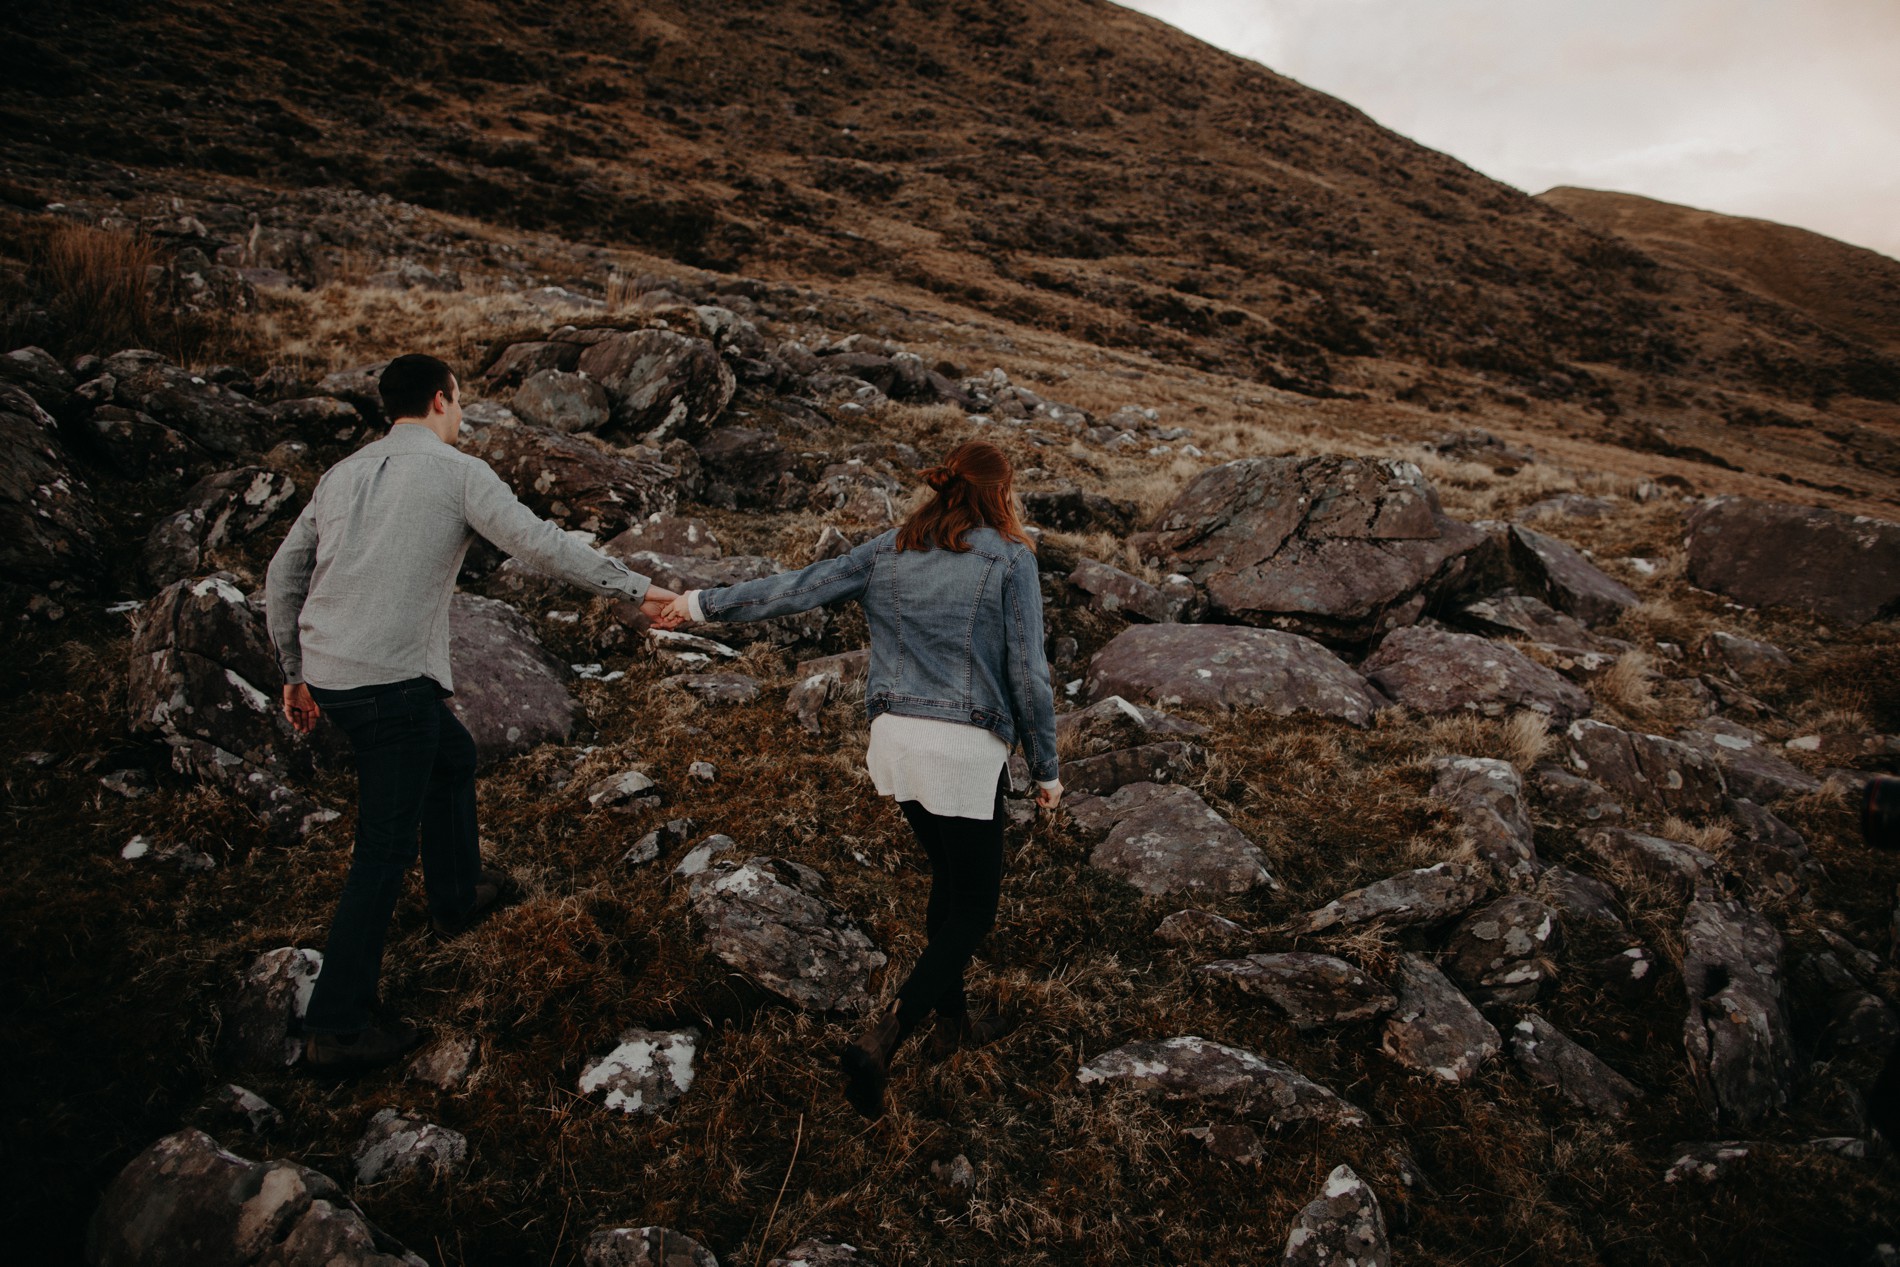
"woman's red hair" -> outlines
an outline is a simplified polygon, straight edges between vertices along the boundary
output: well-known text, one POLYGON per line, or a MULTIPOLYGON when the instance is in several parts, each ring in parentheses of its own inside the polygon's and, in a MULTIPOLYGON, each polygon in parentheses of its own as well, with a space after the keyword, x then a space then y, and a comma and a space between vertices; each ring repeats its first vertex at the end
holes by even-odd
POLYGON ((965 535, 976 527, 988 526, 1002 536, 1034 548, 1034 544, 1021 525, 1013 498, 1013 470, 1007 457, 998 447, 983 440, 965 441, 945 457, 942 464, 923 471, 923 478, 936 494, 905 521, 898 533, 896 544, 898 551, 940 548, 956 552, 968 551, 965 535))

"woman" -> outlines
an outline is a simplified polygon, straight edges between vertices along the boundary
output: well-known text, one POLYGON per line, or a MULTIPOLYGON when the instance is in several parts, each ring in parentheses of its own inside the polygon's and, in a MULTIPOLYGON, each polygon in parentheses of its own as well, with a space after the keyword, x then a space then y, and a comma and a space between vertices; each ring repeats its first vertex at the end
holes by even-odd
POLYGON ((931 863, 932 879, 926 919, 927 945, 891 1007, 839 1056, 850 1103, 869 1119, 881 1116, 891 1058, 905 1038, 935 1013, 934 1054, 947 1055, 962 1044, 978 1045, 1002 1032, 998 1017, 971 1018, 964 990, 964 970, 997 911, 1003 862, 1005 768, 1012 743, 1020 743, 1042 807, 1053 810, 1060 800, 1053 695, 1045 656, 1040 587, 1033 549, 1014 508, 1011 465, 996 445, 971 440, 923 475, 935 494, 899 528, 799 571, 681 595, 656 623, 758 620, 856 599, 865 609, 872 647, 865 703, 872 724, 866 762, 879 793, 895 798, 931 863))

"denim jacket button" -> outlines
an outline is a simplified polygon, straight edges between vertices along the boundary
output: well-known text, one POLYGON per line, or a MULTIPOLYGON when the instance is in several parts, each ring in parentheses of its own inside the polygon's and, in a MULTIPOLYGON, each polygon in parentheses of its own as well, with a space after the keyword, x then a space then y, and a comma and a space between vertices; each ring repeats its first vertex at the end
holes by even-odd
POLYGON ((970 715, 971 721, 977 723, 981 723, 984 719, 981 711, 973 710, 970 715))

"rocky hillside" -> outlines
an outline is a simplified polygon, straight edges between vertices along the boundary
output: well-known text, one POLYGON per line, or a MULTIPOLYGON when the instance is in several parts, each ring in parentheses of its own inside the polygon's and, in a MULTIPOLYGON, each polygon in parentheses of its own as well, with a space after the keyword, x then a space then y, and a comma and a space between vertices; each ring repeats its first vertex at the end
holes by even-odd
POLYGON ((1110 6, 969 2, 899 6, 384 6, 74 6, 22 15, 4 46, 0 403, 0 754, 9 844, 0 901, 0 1097, 8 1120, 0 1237, 28 1260, 117 1263, 1245 1263, 1860 1264, 1895 1260, 1900 859, 1861 844, 1858 809, 1871 779, 1900 769, 1900 459, 1885 355, 1781 301, 1636 249, 1379 130, 1348 108, 1110 6), (418 347, 455 360, 469 401, 464 439, 538 511, 670 586, 714 585, 800 566, 883 530, 913 504, 920 466, 972 434, 1008 449, 1038 542, 1069 798, 1053 818, 1013 794, 1004 907, 971 983, 1014 1020, 999 1042, 933 1063, 919 1045, 900 1055, 891 1114, 868 1127, 838 1094, 831 1054, 920 950, 926 877, 900 818, 862 774, 863 619, 852 609, 661 636, 478 546, 452 611, 459 710, 481 747, 484 852, 516 891, 478 930, 438 942, 415 890, 392 926, 383 1002, 431 1035, 413 1065, 337 1084, 299 1069, 297 1026, 350 852, 353 783, 335 733, 290 733, 258 612, 264 564, 324 469, 381 431, 378 366, 418 347))
POLYGON ((1737 287, 1800 311, 1838 333, 1890 354, 1900 351, 1900 261, 1802 229, 1761 220, 1720 214, 1628 194, 1559 186, 1538 197, 1586 226, 1622 239, 1652 257, 1701 272, 1719 287, 1737 287))

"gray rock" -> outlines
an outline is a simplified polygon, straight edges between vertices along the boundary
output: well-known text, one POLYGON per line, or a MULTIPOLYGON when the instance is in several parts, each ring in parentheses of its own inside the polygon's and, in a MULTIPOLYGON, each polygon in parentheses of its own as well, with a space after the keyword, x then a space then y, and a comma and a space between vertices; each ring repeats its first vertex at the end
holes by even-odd
POLYGON ((681 1098, 691 1086, 694 1076, 694 1063, 702 1037, 700 1030, 691 1028, 662 1032, 636 1028, 623 1032, 612 1052, 586 1062, 578 1083, 582 1095, 602 1094, 605 1107, 630 1115, 655 1115, 681 1098))
POLYGON ((282 400, 270 407, 270 414, 278 424, 317 440, 329 440, 340 432, 357 428, 364 423, 362 412, 348 401, 325 396, 282 400))
POLYGON ((1436 759, 1431 765, 1436 775, 1431 794, 1452 807, 1477 855, 1487 863, 1503 883, 1530 880, 1544 868, 1534 844, 1532 823, 1525 803, 1523 779, 1509 762, 1488 758, 1449 756, 1436 759))
POLYGON ((124 478, 152 481, 181 482, 210 459, 208 453, 188 438, 145 414, 119 406, 107 405, 95 408, 82 429, 90 448, 113 472, 124 478))
POLYGON ((214 1267, 219 1264, 267 1263, 284 1267, 428 1267, 368 1221, 359 1208, 326 1176, 290 1161, 253 1162, 221 1149, 210 1136, 190 1128, 162 1138, 128 1164, 108 1188, 86 1231, 86 1261, 94 1267, 214 1267))
POLYGON ((1299 1030, 1368 1019, 1392 1010, 1397 999, 1385 986, 1345 960, 1308 952, 1257 953, 1244 958, 1218 961, 1203 966, 1200 971, 1214 978, 1229 982, 1245 992, 1269 999, 1299 1030))
POLYGON ((464 1168, 468 1159, 468 1142, 462 1134, 387 1107, 375 1115, 353 1154, 354 1174, 358 1183, 369 1184, 423 1171, 438 1180, 450 1177, 464 1168))
POLYGON ((1471 914, 1455 930, 1444 954, 1445 971, 1463 986, 1472 1000, 1484 1005, 1529 1003, 1557 972, 1553 956, 1563 943, 1556 911, 1533 897, 1512 893, 1471 914))
POLYGON ((682 468, 647 451, 651 456, 628 456, 587 435, 568 435, 528 425, 465 427, 459 447, 486 462, 532 511, 569 529, 585 530, 605 539, 655 514, 672 512, 677 505, 682 468))
POLYGON ((1157 742, 1191 740, 1206 735, 1208 729, 1201 724, 1174 717, 1155 709, 1142 707, 1112 694, 1083 709, 1058 715, 1057 734, 1059 747, 1072 759, 1085 758, 1157 742))
POLYGON ((234 1084, 227 1083, 215 1089, 200 1106, 200 1113, 239 1124, 243 1130, 255 1135, 268 1134, 281 1128, 286 1121, 282 1112, 254 1092, 234 1084))
POLYGON ((869 649, 862 649, 806 661, 798 666, 795 683, 788 692, 785 709, 794 715, 807 732, 815 735, 822 734, 824 709, 832 702, 854 696, 861 698, 864 681, 868 673, 869 649))
POLYGON ((147 580, 160 588, 200 572, 203 552, 244 540, 279 516, 296 493, 296 485, 288 475, 261 467, 245 467, 209 475, 190 488, 183 508, 159 522, 148 535, 142 560, 147 580))
POLYGON ((1155 1042, 1135 1042, 1116 1048, 1079 1067, 1076 1081, 1085 1086, 1099 1084, 1126 1087, 1170 1102, 1189 1101, 1224 1110, 1238 1117, 1261 1118, 1276 1127, 1306 1120, 1337 1126, 1364 1126, 1368 1119, 1360 1109, 1281 1062, 1195 1036, 1183 1036, 1155 1042))
POLYGON ((1428 959, 1413 953, 1401 957, 1396 1009, 1385 1025, 1382 1051, 1405 1067, 1457 1084, 1472 1077, 1483 1063, 1502 1049, 1498 1032, 1428 959))
POLYGON ((1264 1160, 1263 1142, 1259 1133, 1245 1124, 1233 1123, 1217 1123, 1206 1126, 1187 1128, 1182 1134, 1199 1142, 1211 1155, 1234 1164, 1257 1166, 1264 1160))
POLYGON ((1309 638, 1273 630, 1207 625, 1150 625, 1129 627, 1093 656, 1086 678, 1085 695, 1093 703, 1115 694, 1134 702, 1166 707, 1176 705, 1227 710, 1257 707, 1281 716, 1305 711, 1365 725, 1387 702, 1337 656, 1309 638))
POLYGON ((1571 773, 1555 765, 1541 764, 1531 770, 1530 782, 1542 803, 1551 811, 1590 824, 1613 826, 1622 824, 1626 817, 1625 808, 1600 783, 1571 773))
POLYGON ((1565 922, 1572 925, 1589 925, 1608 930, 1620 929, 1624 923, 1618 911, 1616 890, 1604 882, 1560 866, 1552 866, 1539 875, 1534 893, 1557 909, 1565 922))
POLYGON ((1506 644, 1443 629, 1414 626, 1391 632, 1360 668, 1371 683, 1396 702, 1424 713, 1439 714, 1466 711, 1497 717, 1519 708, 1539 712, 1561 724, 1591 711, 1591 698, 1569 680, 1506 644))
POLYGON ((1670 883, 1685 899, 1704 887, 1719 886, 1723 872, 1721 862, 1708 852, 1684 843, 1620 829, 1613 829, 1591 835, 1588 846, 1600 857, 1624 862, 1641 874, 1670 883))
POLYGON ((1588 974, 1608 993, 1627 1002, 1637 1002, 1645 999, 1653 993, 1660 974, 1660 969, 1654 956, 1647 948, 1639 945, 1630 947, 1588 965, 1588 974))
POLYGON ((1061 776, 1066 788, 1076 794, 1106 796, 1126 786, 1142 782, 1160 784, 1185 781, 1205 766, 1206 752, 1197 745, 1176 741, 1166 741, 1067 761, 1062 764, 1061 776))
POLYGON ((868 530, 882 530, 896 524, 898 517, 898 500, 903 494, 902 484, 886 470, 880 470, 859 461, 828 465, 810 496, 810 506, 827 517, 868 530))
POLYGON ((1135 782, 1104 798, 1077 798, 1069 812, 1083 832, 1102 838, 1089 857, 1091 865, 1125 879, 1147 896, 1194 892, 1239 893, 1263 884, 1278 888, 1258 847, 1186 787, 1135 782))
POLYGON ((510 408, 527 424, 563 434, 598 431, 609 422, 610 402, 606 391, 600 383, 585 374, 546 369, 527 376, 510 402, 510 408))
POLYGON ((1487 635, 1514 637, 1534 642, 1588 650, 1609 650, 1614 646, 1613 640, 1601 639, 1574 617, 1556 610, 1535 596, 1506 593, 1474 601, 1461 608, 1461 616, 1487 635))
POLYGON ((1796 1067, 1783 989, 1781 937, 1764 918, 1739 900, 1698 900, 1690 903, 1683 924, 1683 980, 1689 1004, 1684 1033, 1690 1068, 1700 1091, 1720 1121, 1745 1128, 1760 1124, 1787 1104, 1796 1067))
POLYGON ((668 331, 647 330, 612 334, 583 350, 575 367, 595 378, 606 391, 611 403, 611 426, 645 437, 655 443, 672 437, 694 442, 721 417, 737 387, 732 373, 711 343, 668 331))
POLYGON ((32 584, 68 582, 90 589, 96 585, 101 558, 99 536, 103 529, 90 490, 71 465, 58 441, 56 422, 32 398, 16 387, 0 385, 0 576, 32 584))
POLYGON ((1799 768, 1771 749, 1759 733, 1723 718, 1710 718, 1680 732, 1679 740, 1719 764, 1726 786, 1738 796, 1769 804, 1784 797, 1810 794, 1820 790, 1823 782, 1799 768))
POLYGON ((160 423, 187 436, 205 450, 226 457, 267 450, 277 441, 279 429, 267 408, 250 399, 169 362, 155 351, 125 351, 106 358, 100 380, 112 384, 111 403, 147 414, 160 423))
POLYGON ((1790 667, 1792 662, 1784 651, 1770 643, 1721 630, 1711 631, 1698 648, 1706 659, 1718 663, 1743 676, 1756 675, 1790 667))
POLYGON ((602 547, 605 552, 622 559, 638 552, 706 559, 719 558, 724 552, 720 539, 705 520, 661 512, 633 522, 627 529, 602 547))
POLYGON ((733 673, 702 673, 672 676, 661 680, 661 687, 680 690, 692 695, 703 704, 713 706, 743 705, 755 702, 760 694, 758 681, 746 675, 733 673))
POLYGON ((1641 1093, 1633 1084, 1532 1010, 1515 1023, 1510 1034, 1513 1053, 1527 1077, 1536 1084, 1554 1088, 1572 1102, 1601 1117, 1623 1118, 1641 1093))
POLYGON ((1671 1151, 1673 1158, 1665 1172, 1664 1182, 1673 1184, 1691 1180, 1707 1183, 1718 1179, 1762 1146, 1751 1141, 1727 1140, 1679 1143, 1671 1151))
POLYGON ((1727 852, 1726 861, 1740 873, 1750 892, 1785 897, 1797 897, 1823 874, 1801 834, 1767 810, 1746 799, 1731 799, 1728 804, 1731 817, 1741 829, 1727 852))
POLYGON ((484 373, 486 384, 492 390, 517 386, 528 378, 545 371, 565 372, 574 370, 583 349, 579 343, 558 341, 533 341, 510 344, 491 363, 484 373))
POLYGON ((1704 503, 1687 517, 1688 578, 1696 585, 1716 591, 1750 606, 1784 606, 1808 612, 1843 627, 1855 627, 1892 612, 1900 597, 1900 524, 1820 509, 1764 502, 1742 497, 1720 497, 1704 503))
POLYGON ((1156 927, 1155 937, 1169 944, 1194 947, 1212 946, 1233 952, 1250 948, 1260 942, 1260 934, 1254 930, 1212 912, 1186 908, 1166 916, 1156 927))
POLYGON ((456 691, 447 704, 473 736, 481 765, 526 752, 545 742, 566 742, 581 710, 567 687, 572 675, 568 665, 542 646, 531 625, 518 611, 501 601, 458 592, 450 603, 451 668, 456 691))
POLYGON ((201 740, 175 735, 168 738, 174 771, 198 782, 219 787, 247 804, 273 842, 282 845, 294 842, 319 825, 336 820, 340 815, 284 782, 273 771, 247 761, 237 755, 201 740))
POLYGON ((425 1047, 407 1066, 405 1077, 447 1091, 455 1091, 468 1081, 476 1050, 475 1040, 469 1037, 452 1035, 437 1040, 425 1047))
POLYGON ((1400 873, 1351 891, 1293 922, 1297 931, 1312 933, 1335 927, 1353 927, 1376 919, 1394 926, 1436 923, 1456 916, 1475 904, 1489 888, 1488 876, 1478 867, 1456 862, 1440 862, 1430 866, 1400 873))
POLYGON ((716 1257, 692 1238, 660 1226, 599 1228, 590 1235, 583 1254, 584 1267, 719 1267, 716 1257))
POLYGON ((737 851, 738 843, 726 834, 714 834, 706 837, 685 853, 674 869, 674 875, 681 878, 689 878, 703 874, 718 857, 737 851))
POLYGON ((1696 817, 1711 817, 1723 809, 1726 789, 1716 762, 1685 744, 1653 735, 1625 731, 1601 722, 1585 719, 1573 722, 1565 734, 1571 766, 1604 785, 1627 804, 1662 814, 1673 813, 1696 817))
POLYGON ((1508 530, 1512 559, 1554 607, 1591 626, 1613 621, 1623 610, 1641 601, 1637 594, 1596 567, 1582 553, 1569 544, 1516 523, 1508 530))
POLYGON ((696 825, 691 818, 670 819, 660 827, 641 836, 621 858, 621 864, 629 866, 642 865, 657 859, 665 849, 682 844, 691 837, 696 825))
POLYGON ((1619 499, 1612 497, 1593 497, 1577 493, 1566 493, 1543 499, 1523 509, 1514 517, 1521 522, 1533 522, 1541 518, 1554 517, 1601 519, 1615 516, 1623 512, 1627 505, 1619 499))
POLYGON ((1113 499, 1099 493, 1085 491, 1065 481, 1023 491, 1021 497, 1025 514, 1029 521, 1046 529, 1067 532, 1106 532, 1121 535, 1133 528, 1139 517, 1139 507, 1133 502, 1113 499))
POLYGON ((826 899, 823 877, 803 865, 770 857, 753 857, 742 864, 720 863, 691 880, 691 906, 704 931, 708 948, 731 968, 777 996, 807 1010, 863 1012, 871 1006, 870 973, 886 964, 886 958, 843 912, 826 899))
POLYGON ((868 1261, 859 1254, 856 1247, 844 1242, 823 1238, 806 1238, 781 1255, 769 1260, 765 1267, 837 1267, 868 1261))
POLYGON ((1152 584, 1121 569, 1090 559, 1083 559, 1069 575, 1069 583, 1090 596, 1089 609, 1106 614, 1121 615, 1133 620, 1162 624, 1175 619, 1185 600, 1185 596, 1169 594, 1152 584))
POLYGON ((303 1042, 292 1033, 298 1029, 322 966, 323 955, 314 949, 283 947, 259 955, 248 968, 226 1010, 219 1034, 219 1048, 229 1059, 246 1066, 283 1068, 295 1063, 301 1057, 303 1042))
POLYGON ((1283 1267, 1389 1267, 1391 1256, 1382 1212, 1372 1189, 1346 1164, 1333 1168, 1321 1194, 1303 1208, 1288 1236, 1282 1258, 1283 1267))
POLYGON ((1153 534, 1143 539, 1143 554, 1159 566, 1185 573, 1205 588, 1212 612, 1223 618, 1353 643, 1361 642, 1416 620, 1429 599, 1463 571, 1465 557, 1484 544, 1482 532, 1442 515, 1435 492, 1414 464, 1398 461, 1324 456, 1244 459, 1203 471, 1164 511, 1153 534))

